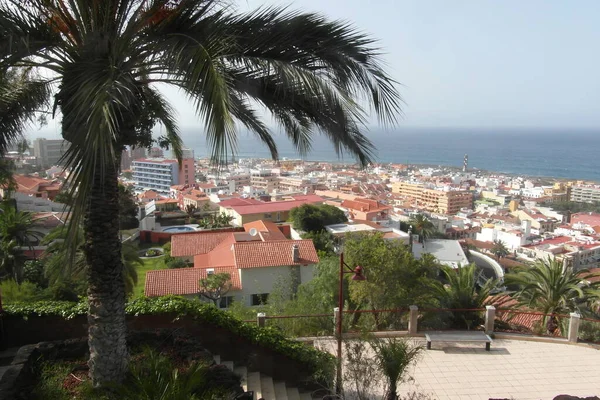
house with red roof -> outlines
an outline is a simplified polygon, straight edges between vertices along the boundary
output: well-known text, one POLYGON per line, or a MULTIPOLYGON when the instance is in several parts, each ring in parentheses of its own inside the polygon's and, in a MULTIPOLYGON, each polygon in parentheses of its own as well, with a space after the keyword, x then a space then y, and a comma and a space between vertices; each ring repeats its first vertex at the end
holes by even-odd
POLYGON ((347 210, 350 215, 349 219, 355 219, 371 221, 383 221, 388 219, 388 214, 393 207, 381 203, 375 200, 360 198, 356 198, 352 200, 343 200, 340 207, 347 210))
POLYGON ((279 226, 270 221, 254 221, 244 225, 243 230, 220 232, 197 232, 185 234, 173 235, 171 245, 171 256, 193 261, 193 268, 152 271, 147 272, 145 291, 146 296, 161 296, 171 294, 197 297, 200 290, 197 282, 210 274, 227 273, 231 276, 231 290, 221 304, 226 307, 231 301, 243 301, 247 306, 259 305, 267 299, 277 283, 289 283, 290 290, 295 290, 299 284, 310 281, 313 277, 314 266, 320 261, 312 240, 290 240, 279 226))
POLYGON ((261 220, 276 222, 288 221, 289 213, 292 208, 298 207, 304 204, 322 204, 324 200, 322 197, 315 195, 302 195, 300 196, 292 196, 290 200, 280 201, 262 202, 251 199, 233 199, 224 201, 219 203, 220 211, 232 217, 232 225, 237 226, 242 226, 250 222, 261 220))
MULTIPOLYGON (((59 180, 50 180, 32 176, 16 174, 13 177, 16 183, 16 188, 13 192, 21 193, 32 197, 53 200, 59 192, 62 186, 59 180)), ((8 188, 4 186, 0 186, 0 197, 5 198, 8 193, 8 188)))

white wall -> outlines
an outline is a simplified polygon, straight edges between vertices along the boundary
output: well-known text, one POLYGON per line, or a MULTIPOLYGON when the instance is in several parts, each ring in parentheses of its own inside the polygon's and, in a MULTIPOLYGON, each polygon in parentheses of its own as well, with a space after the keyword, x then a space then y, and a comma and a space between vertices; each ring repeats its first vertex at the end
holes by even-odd
MULTIPOLYGON (((291 283, 291 273, 293 267, 287 266, 282 266, 278 267, 267 267, 247 268, 239 269, 242 286, 242 290, 239 295, 241 298, 236 300, 243 298, 246 305, 252 305, 252 294, 272 293, 276 284, 287 284, 291 283)), ((300 280, 299 284, 307 282, 313 278, 314 272, 314 264, 307 266, 300 266, 300 280)))

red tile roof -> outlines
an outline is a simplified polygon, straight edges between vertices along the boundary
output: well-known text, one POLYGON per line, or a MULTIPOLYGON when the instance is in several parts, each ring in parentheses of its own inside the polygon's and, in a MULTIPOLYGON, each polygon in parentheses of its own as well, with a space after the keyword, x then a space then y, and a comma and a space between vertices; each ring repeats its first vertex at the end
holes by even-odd
POLYGON ((248 268, 277 266, 300 265, 316 264, 319 260, 312 240, 279 240, 263 242, 261 241, 237 242, 225 241, 220 245, 208 254, 199 254, 194 257, 194 268, 209 268, 223 266, 233 265, 237 268, 248 268), (292 252, 293 245, 299 245, 299 260, 294 263, 292 252))
POLYGON ((220 244, 229 236, 234 232, 239 232, 244 230, 240 228, 236 228, 225 231, 213 231, 186 233, 176 234, 171 236, 171 255, 174 257, 192 256, 198 254, 208 253, 220 244))
POLYGON ((233 244, 233 249, 236 268, 246 268, 275 266, 298 265, 317 264, 319 260, 312 240, 283 240, 281 241, 257 242, 242 242, 233 244), (294 262, 292 254, 292 246, 295 244, 299 246, 299 260, 294 262))
POLYGON ((341 204, 341 206, 350 210, 362 211, 371 212, 381 211, 390 209, 391 207, 380 203, 374 200, 367 199, 361 198, 356 198, 353 200, 344 200, 341 204))
MULTIPOLYGON (((207 269, 189 268, 183 268, 179 269, 173 269, 148 271, 146 275, 145 292, 145 296, 162 296, 171 294, 178 295, 184 295, 195 294, 199 292, 199 280, 207 277, 207 269)), ((215 268, 214 273, 229 273, 231 277, 232 290, 241 290, 241 281, 237 269, 229 267, 227 268, 215 268)))
MULTIPOLYGON (((281 201, 275 202, 266 202, 259 204, 252 205, 228 206, 241 215, 278 212, 288 211, 293 208, 298 207, 304 204, 309 204, 319 202, 315 199, 310 201, 306 200, 281 201)), ((314 196, 319 198, 321 203, 324 200, 318 196, 314 196)), ((223 201, 219 204, 222 205, 223 201)))
POLYGON ((220 207, 228 207, 250 205, 265 204, 262 201, 254 199, 232 198, 233 199, 224 200, 218 203, 220 207))
POLYGON ((246 232, 250 232, 252 228, 256 229, 260 234, 263 241, 272 240, 285 240, 286 238, 276 224, 270 221, 257 220, 259 221, 256 221, 244 224, 244 228, 246 232))

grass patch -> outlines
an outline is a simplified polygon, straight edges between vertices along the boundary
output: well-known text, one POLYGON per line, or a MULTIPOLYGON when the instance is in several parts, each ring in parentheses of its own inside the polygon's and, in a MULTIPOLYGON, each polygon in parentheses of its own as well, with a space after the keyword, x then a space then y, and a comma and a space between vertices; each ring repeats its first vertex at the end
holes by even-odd
POLYGON ((164 262, 164 256, 159 256, 161 257, 147 258, 143 259, 143 264, 136 266, 136 270, 138 275, 138 279, 137 283, 134 288, 132 297, 139 297, 144 295, 144 290, 146 278, 146 273, 151 270, 166 269, 164 262))

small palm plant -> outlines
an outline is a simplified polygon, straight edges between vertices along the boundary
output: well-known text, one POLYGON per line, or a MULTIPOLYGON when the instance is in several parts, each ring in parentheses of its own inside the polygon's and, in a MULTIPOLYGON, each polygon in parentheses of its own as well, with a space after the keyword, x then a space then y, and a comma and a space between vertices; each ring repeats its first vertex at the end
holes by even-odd
POLYGON ((394 400, 398 399, 397 389, 399 384, 405 380, 407 368, 417 361, 419 355, 423 348, 410 342, 405 339, 393 338, 382 340, 373 340, 371 343, 376 355, 375 360, 381 370, 387 381, 387 385, 386 400, 394 400))
POLYGON ((235 387, 228 387, 234 381, 224 385, 219 378, 207 363, 200 361, 193 361, 184 367, 177 368, 169 357, 150 349, 146 349, 142 352, 141 359, 132 364, 129 379, 122 385, 116 386, 116 391, 120 399, 127 400, 200 400, 234 399, 235 395, 235 387))
POLYGON ((445 285, 436 284, 434 288, 438 295, 441 305, 446 308, 457 310, 452 312, 451 324, 455 328, 464 328, 471 329, 483 323, 483 319, 479 311, 474 310, 483 308, 487 303, 492 290, 497 286, 498 281, 494 279, 485 280, 481 270, 478 270, 474 263, 463 267, 459 265, 456 269, 446 266, 442 266, 442 271, 447 282, 445 285))

